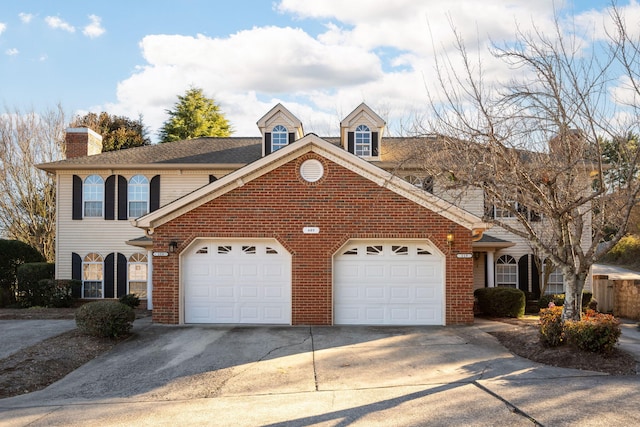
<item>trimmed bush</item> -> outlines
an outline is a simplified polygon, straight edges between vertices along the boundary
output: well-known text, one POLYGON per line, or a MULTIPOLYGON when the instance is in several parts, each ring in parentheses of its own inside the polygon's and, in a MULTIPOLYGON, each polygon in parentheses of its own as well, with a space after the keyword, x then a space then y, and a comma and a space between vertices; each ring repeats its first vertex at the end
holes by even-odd
POLYGON ((474 291, 474 295, 478 301, 478 307, 481 312, 488 316, 501 317, 521 317, 524 315, 526 302, 525 293, 519 289, 502 287, 494 288, 481 288, 474 291))
POLYGON ((540 310, 549 308, 549 303, 553 302, 555 306, 563 306, 564 304, 565 294, 545 294, 540 297, 538 304, 540 310))
POLYGON ((542 344, 548 347, 556 347, 561 345, 565 342, 564 327, 562 317, 563 307, 559 306, 551 306, 553 307, 542 309, 540 311, 540 325, 539 336, 542 344))
POLYGON ((45 307, 50 305, 50 295, 52 286, 48 281, 52 281, 55 274, 55 264, 51 263, 37 262, 39 263, 26 263, 18 266, 16 275, 17 279, 17 298, 19 303, 24 307, 40 306, 45 307))
POLYGON ((45 262, 44 258, 37 250, 25 243, 15 240, 10 240, 0 239, 0 307, 11 305, 16 303, 17 282, 17 268, 24 263, 39 262, 45 262))
MULTIPOLYGON (((555 306, 563 306, 565 301, 565 294, 563 293, 561 294, 551 294, 543 295, 539 298, 539 302, 538 304, 540 309, 544 309, 548 308, 550 302, 553 302, 555 306)), ((592 293, 588 291, 583 291, 582 296, 582 302, 583 312, 589 305, 589 304, 592 299, 592 293)))
POLYGON ((76 324, 83 333, 99 337, 112 338, 117 338, 127 335, 130 331, 135 318, 135 314, 132 308, 115 300, 103 300, 85 304, 77 310, 75 316, 76 324))
POLYGON ((620 322, 611 315, 596 312, 589 309, 580 321, 566 321, 564 326, 565 334, 568 343, 586 351, 601 353, 610 353, 615 347, 621 334, 620 322))
POLYGON ((134 309, 140 305, 140 299, 134 294, 130 293, 125 295, 124 295, 119 298, 119 302, 120 302, 134 309))

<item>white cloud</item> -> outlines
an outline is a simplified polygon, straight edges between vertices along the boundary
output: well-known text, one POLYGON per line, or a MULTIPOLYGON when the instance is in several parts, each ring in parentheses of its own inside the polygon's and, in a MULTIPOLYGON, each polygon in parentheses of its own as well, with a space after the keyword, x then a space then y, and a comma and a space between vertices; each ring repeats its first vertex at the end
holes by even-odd
MULTIPOLYGON (((259 134, 255 122, 276 103, 281 102, 304 122, 305 132, 315 132, 321 135, 336 134, 339 122, 361 102, 366 102, 392 125, 411 115, 420 115, 428 109, 428 89, 435 98, 443 95, 435 80, 435 54, 458 60, 452 26, 459 32, 471 57, 484 68, 484 81, 489 85, 506 81, 513 76, 513 70, 489 54, 488 48, 492 42, 512 43, 517 29, 524 32, 536 30, 554 35, 554 3, 526 0, 464 0, 444 2, 433 0, 411 0, 377 1, 374 8, 370 0, 326 0, 319 2, 304 0, 282 0, 276 9, 302 20, 311 20, 321 23, 326 29, 316 37, 299 28, 255 27, 224 37, 169 35, 148 35, 139 44, 146 63, 118 84, 117 103, 109 106, 109 111, 134 117, 143 112, 145 122, 155 132, 166 118, 165 112, 190 85, 200 87, 218 102, 240 136, 259 134)), ((560 20, 561 25, 571 26, 604 18, 606 11, 600 11, 598 15, 583 14, 571 22, 560 20)), ((632 0, 631 6, 640 14, 640 7, 632 0)), ((556 7, 564 7, 563 0, 555 2, 556 7)))
POLYGON ((96 38, 104 34, 106 30, 102 27, 101 23, 101 19, 99 16, 91 14, 93 15, 89 15, 90 24, 86 25, 83 30, 84 35, 90 38, 96 38))
POLYGON ((44 18, 48 26, 54 29, 60 29, 71 33, 75 32, 75 27, 74 27, 60 18, 58 17, 52 16, 48 16, 44 18))
POLYGON ((33 14, 21 12, 18 16, 22 22, 27 24, 30 23, 34 16, 33 15, 33 14))
POLYGON ((10 56, 14 56, 19 54, 19 50, 15 48, 10 48, 5 51, 6 56, 7 55, 10 56))
POLYGON ((5 23, 0 22, 0 34, 1 34, 6 30, 7 26, 5 23))

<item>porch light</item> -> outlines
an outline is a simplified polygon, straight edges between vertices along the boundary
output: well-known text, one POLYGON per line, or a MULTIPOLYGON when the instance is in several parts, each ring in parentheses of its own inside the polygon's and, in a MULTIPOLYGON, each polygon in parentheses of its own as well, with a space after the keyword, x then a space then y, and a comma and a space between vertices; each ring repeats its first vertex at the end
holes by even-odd
POLYGON ((453 232, 449 232, 446 236, 446 240, 448 245, 451 247, 454 241, 454 236, 453 232))
POLYGON ((175 241, 171 241, 169 244, 168 249, 170 253, 174 253, 176 250, 178 246, 178 243, 175 241))

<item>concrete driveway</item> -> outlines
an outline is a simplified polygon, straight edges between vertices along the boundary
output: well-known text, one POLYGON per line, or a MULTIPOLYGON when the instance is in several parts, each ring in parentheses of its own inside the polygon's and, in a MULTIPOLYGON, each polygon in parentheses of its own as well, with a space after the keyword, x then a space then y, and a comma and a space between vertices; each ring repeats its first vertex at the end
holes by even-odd
POLYGON ((476 426, 585 425, 640 425, 640 377, 611 377, 595 373, 542 366, 512 355, 482 329, 507 326, 488 324, 466 327, 236 327, 151 325, 143 318, 135 327, 135 336, 44 390, 23 396, 0 400, 0 424, 8 426, 89 425, 161 425, 279 426, 464 425, 476 426))

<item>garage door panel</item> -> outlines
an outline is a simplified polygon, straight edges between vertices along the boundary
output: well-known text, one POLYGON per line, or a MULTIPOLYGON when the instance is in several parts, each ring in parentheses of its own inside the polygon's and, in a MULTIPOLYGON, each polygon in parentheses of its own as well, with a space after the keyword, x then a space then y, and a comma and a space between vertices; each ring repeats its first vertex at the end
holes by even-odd
POLYGON ((220 301, 223 300, 231 301, 235 300, 235 288, 228 286, 216 286, 216 287, 209 285, 208 289, 214 289, 214 300, 220 301))
POLYGON ((396 278, 407 278, 412 276, 412 271, 415 270, 412 266, 406 265, 391 265, 389 266, 390 272, 390 276, 396 278))
POLYGON ((364 268, 364 276, 370 278, 378 279, 382 277, 384 277, 384 267, 380 265, 365 265, 364 268))
POLYGON ((290 324, 291 320, 291 256, 277 243, 272 241, 255 242, 211 241, 198 244, 198 249, 184 255, 183 263, 184 309, 186 323, 257 323, 290 324), (201 249, 206 246, 211 249, 206 251, 201 249))
POLYGON ((364 296, 367 300, 384 302, 386 298, 385 297, 385 289, 381 287, 370 287, 370 286, 365 288, 364 296))
POLYGON ((234 274, 234 269, 233 265, 217 264, 213 267, 215 267, 215 275, 218 277, 232 277, 234 274))
POLYGON ((280 299, 285 300, 285 296, 283 292, 283 286, 265 286, 263 290, 264 292, 264 297, 270 299, 280 299))
POLYGON ((191 266, 191 270, 190 272, 193 276, 198 277, 206 277, 210 275, 210 270, 209 265, 205 264, 196 264, 191 266))
POLYGON ((436 250, 424 243, 388 242, 354 242, 345 246, 345 252, 336 255, 334 262, 334 322, 338 324, 394 324, 398 325, 429 324, 439 325, 444 323, 443 309, 444 305, 443 260, 436 250))

